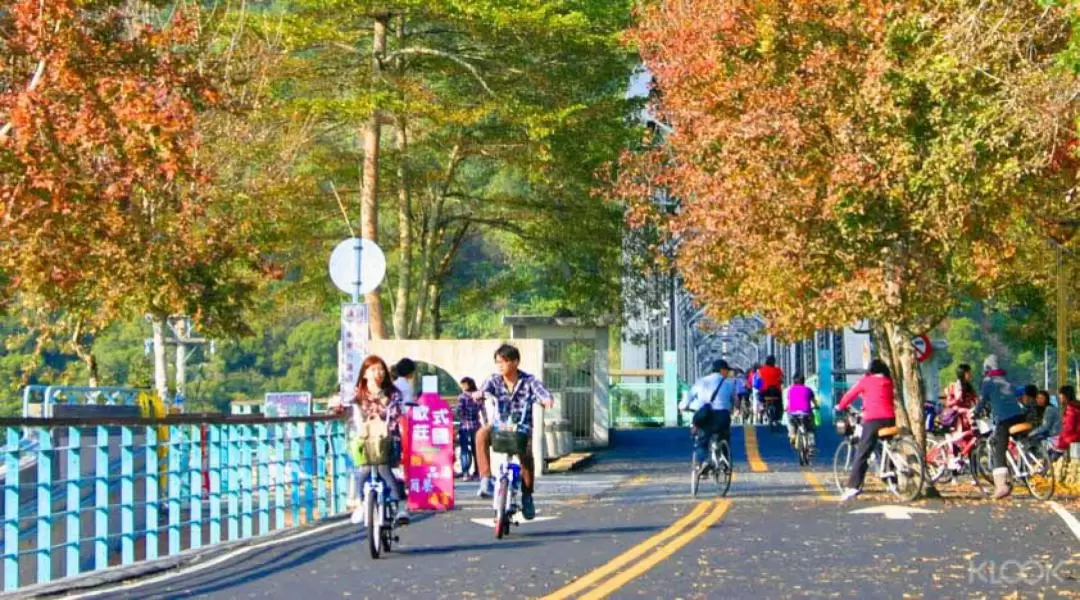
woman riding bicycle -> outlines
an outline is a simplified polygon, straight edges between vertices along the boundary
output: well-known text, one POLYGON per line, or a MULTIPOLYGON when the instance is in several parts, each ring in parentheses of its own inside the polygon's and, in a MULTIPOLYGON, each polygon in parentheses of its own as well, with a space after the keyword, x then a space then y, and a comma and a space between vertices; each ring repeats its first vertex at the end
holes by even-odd
POLYGON ((985 359, 983 367, 984 377, 980 391, 980 397, 972 412, 977 416, 988 405, 995 425, 994 433, 990 440, 992 453, 993 477, 995 488, 994 499, 1004 499, 1012 493, 1008 480, 1008 469, 1006 461, 1006 454, 1010 437, 1009 428, 1026 421, 1026 412, 1023 406, 1015 400, 1011 384, 1005 378, 1006 372, 999 368, 997 356, 992 354, 985 359))
POLYGON ((845 411, 858 397, 862 397, 863 411, 862 434, 858 444, 850 476, 840 501, 848 501, 860 494, 868 467, 868 462, 877 442, 878 432, 882 429, 895 426, 894 387, 890 372, 886 364, 881 359, 874 359, 869 366, 869 372, 846 392, 837 406, 837 411, 845 411))
POLYGON ((967 364, 960 364, 956 371, 957 379, 948 386, 946 390, 945 409, 942 413, 940 419, 941 424, 950 430, 950 438, 956 440, 962 438, 965 433, 971 429, 972 425, 971 412, 978 399, 977 393, 971 382, 973 377, 972 368, 967 364))
MULTIPOLYGON (((409 516, 404 504, 406 498, 403 484, 393 475, 392 468, 400 460, 401 444, 402 397, 391 381, 386 364, 379 356, 371 355, 362 364, 357 382, 352 416, 354 432, 365 441, 373 430, 382 433, 383 427, 391 449, 388 464, 370 465, 359 465, 355 482, 359 487, 370 477, 372 468, 376 469, 377 474, 390 489, 392 499, 398 502, 400 509, 395 519, 400 523, 408 523, 409 516)), ((354 523, 364 522, 364 506, 359 506, 351 516, 354 523)))
POLYGON ((818 406, 812 389, 805 385, 805 378, 799 373, 793 378, 793 384, 789 389, 787 410, 789 440, 794 447, 798 420, 802 420, 808 432, 813 436, 814 428, 814 422, 812 411, 818 406))

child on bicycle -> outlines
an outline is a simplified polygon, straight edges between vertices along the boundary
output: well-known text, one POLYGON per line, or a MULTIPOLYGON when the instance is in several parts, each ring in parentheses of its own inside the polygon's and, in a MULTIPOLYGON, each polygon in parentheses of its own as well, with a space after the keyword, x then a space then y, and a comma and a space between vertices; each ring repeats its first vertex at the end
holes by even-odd
POLYGON ((990 439, 992 453, 993 477, 995 486, 994 499, 1005 499, 1011 494, 1011 487, 1008 481, 1008 468, 1006 464, 1006 454, 1010 437, 1009 430, 1012 426, 1026 422, 1026 413, 1024 407, 1014 399, 1011 386, 1006 379, 1006 372, 998 367, 998 358, 991 353, 984 361, 984 377, 980 391, 980 398, 973 411, 977 416, 985 407, 989 406, 995 426, 994 434, 990 439))
POLYGON ((895 426, 894 386, 888 366, 880 359, 874 359, 869 366, 869 372, 846 392, 837 406, 837 411, 846 411, 858 397, 862 397, 863 411, 862 434, 858 444, 850 476, 840 500, 844 502, 853 499, 860 493, 868 467, 868 460, 876 445, 879 430, 895 426))
MULTIPOLYGON (((518 369, 521 354, 515 346, 504 344, 496 350, 494 358, 498 372, 490 376, 473 395, 474 399, 481 400, 488 394, 495 397, 499 414, 519 425, 519 430, 531 435, 533 404, 538 401, 546 408, 553 407, 553 398, 541 381, 534 376, 518 369)), ((478 496, 489 497, 494 493, 494 481, 492 477, 490 453, 493 426, 489 424, 478 431, 476 437, 476 457, 481 479, 478 496)), ((533 499, 534 483, 534 458, 531 451, 532 445, 531 440, 524 455, 520 457, 522 477, 522 515, 527 521, 535 518, 535 507, 533 499)))

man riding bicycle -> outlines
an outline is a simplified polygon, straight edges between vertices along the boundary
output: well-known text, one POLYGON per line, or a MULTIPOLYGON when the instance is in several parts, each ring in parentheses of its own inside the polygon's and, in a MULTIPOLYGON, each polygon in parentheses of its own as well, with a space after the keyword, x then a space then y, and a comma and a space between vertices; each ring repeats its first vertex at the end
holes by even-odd
POLYGON ((770 354, 766 359, 765 364, 759 371, 759 375, 762 381, 762 395, 765 401, 767 417, 771 420, 779 421, 781 412, 783 376, 783 370, 776 366, 776 358, 770 354))
POLYGON ((795 443, 797 426, 800 420, 804 422, 807 431, 813 440, 814 424, 813 411, 817 406, 816 398, 812 389, 805 385, 805 379, 800 373, 793 378, 794 383, 789 390, 787 411, 789 416, 788 425, 789 441, 793 447, 795 443))
MULTIPOLYGON (((553 398, 541 381, 534 376, 518 369, 521 357, 518 348, 504 343, 496 350, 494 358, 498 372, 490 376, 473 395, 474 400, 482 400, 488 395, 495 397, 499 413, 508 417, 510 422, 519 423, 520 430, 531 435, 532 423, 532 404, 539 401, 545 408, 553 407, 553 398)), ((490 497, 494 490, 490 456, 492 429, 490 424, 478 430, 476 438, 476 457, 481 478, 481 484, 477 494, 482 497, 490 497)), ((534 459, 529 442, 524 456, 520 456, 522 476, 522 516, 527 520, 532 520, 536 514, 533 500, 534 478, 534 459)))
POLYGON ((681 410, 694 412, 691 430, 695 438, 695 453, 698 464, 707 465, 710 440, 715 436, 722 440, 730 442, 731 413, 736 397, 736 386, 734 378, 730 377, 730 367, 724 359, 718 359, 711 364, 713 372, 697 380, 680 406, 681 410))

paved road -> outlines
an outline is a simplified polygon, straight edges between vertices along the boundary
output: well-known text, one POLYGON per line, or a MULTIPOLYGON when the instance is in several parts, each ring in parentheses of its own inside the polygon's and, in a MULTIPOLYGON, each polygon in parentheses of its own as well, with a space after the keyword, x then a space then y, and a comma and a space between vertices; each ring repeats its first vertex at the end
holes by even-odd
MULTIPOLYGON (((538 492, 539 519, 516 528, 509 539, 496 541, 489 526, 490 507, 472 496, 475 486, 462 486, 458 511, 423 516, 402 532, 402 543, 386 559, 370 560, 359 527, 341 523, 302 538, 259 547, 205 568, 100 596, 114 598, 553 598, 784 598, 808 597, 879 598, 963 597, 1066 598, 1080 596, 1080 536, 1052 506, 1023 496, 1002 504, 976 499, 962 488, 945 488, 943 499, 922 501, 915 506, 930 512, 899 519, 850 512, 895 504, 880 493, 870 493, 850 504, 837 504, 828 469, 836 439, 823 432, 821 459, 810 469, 799 469, 782 436, 759 428, 753 436, 738 427, 733 435, 737 474, 728 498, 688 499, 688 443, 686 430, 617 432, 616 449, 602 454, 584 472, 545 478, 538 492)), ((1075 520, 1080 503, 1061 501, 1075 520)))

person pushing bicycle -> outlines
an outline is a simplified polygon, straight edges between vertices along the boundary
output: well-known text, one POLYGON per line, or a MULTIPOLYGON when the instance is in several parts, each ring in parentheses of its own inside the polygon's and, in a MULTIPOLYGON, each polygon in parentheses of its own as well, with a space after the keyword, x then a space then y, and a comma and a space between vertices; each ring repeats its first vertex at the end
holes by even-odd
POLYGON ((730 444, 731 413, 737 394, 737 389, 734 378, 729 376, 731 372, 729 364, 723 358, 712 362, 712 373, 702 377, 695 382, 687 396, 680 406, 681 410, 694 412, 691 431, 695 439, 695 452, 698 465, 706 466, 710 440, 716 436, 730 444))

